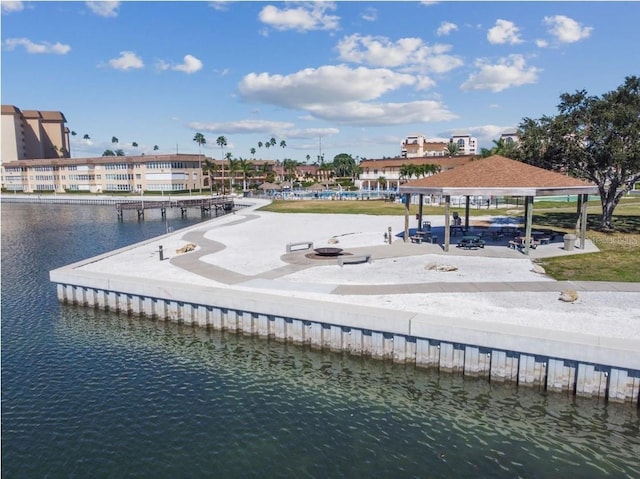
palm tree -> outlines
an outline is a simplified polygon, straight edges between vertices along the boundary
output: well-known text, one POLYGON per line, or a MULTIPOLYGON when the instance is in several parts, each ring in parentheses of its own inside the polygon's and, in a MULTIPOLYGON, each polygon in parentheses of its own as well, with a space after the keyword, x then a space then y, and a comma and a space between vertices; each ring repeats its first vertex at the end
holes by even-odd
POLYGON ((243 175, 243 191, 247 191, 247 177, 251 177, 255 167, 253 163, 245 159, 240 158, 238 162, 238 169, 243 175))
POLYGON ((203 173, 207 173, 209 186, 210 186, 210 192, 212 195, 213 185, 213 176, 217 168, 217 165, 208 159, 205 159, 205 164, 203 168, 203 173))
POLYGON ((87 141, 90 140, 90 136, 88 134, 84 134, 83 139, 87 141))
POLYGON ((263 147, 263 144, 260 140, 258 143, 258 147, 261 148, 263 147))
POLYGON ((221 147, 222 155, 224 158, 224 147, 228 145, 227 140, 224 136, 219 136, 216 140, 216 144, 221 147))
MULTIPOLYGON (((202 173, 202 147, 205 143, 206 145, 206 140, 203 134, 198 132, 199 133, 196 133, 193 139, 198 145, 199 147, 199 171, 202 173)), ((199 182, 200 188, 200 194, 202 194, 202 182, 201 178, 199 182)))
POLYGON ((154 145, 153 150, 155 151, 159 150, 159 149, 158 145, 154 145))
POLYGON ((76 136, 78 134, 76 132, 72 130, 71 133, 72 136, 76 136))
POLYGON ((270 145, 271 146, 275 146, 276 144, 277 143, 275 138, 273 137, 271 137, 269 141, 270 145))
POLYGON ((449 157, 454 156, 458 154, 460 150, 458 144, 452 141, 450 141, 447 145, 446 149, 449 157))
POLYGON ((229 181, 230 193, 233 193, 233 181, 235 172, 238 171, 238 160, 233 160, 231 152, 227 152, 225 156, 229 164, 229 181))
POLYGON ((107 149, 103 152, 102 156, 115 156, 115 154, 113 150, 107 149))
POLYGON ((125 154, 124 150, 120 149, 116 149, 115 151, 115 155, 118 156, 125 156, 125 154))
MULTIPOLYGON (((224 158, 225 157, 224 152, 224 147, 227 146, 227 141, 226 137, 222 136, 218 136, 216 140, 216 144, 221 147, 222 154, 222 158, 224 158)), ((222 175, 221 184, 222 182, 223 196, 224 194, 224 163, 222 163, 222 175)))
POLYGON ((250 152, 253 158, 255 159, 255 156, 256 150, 253 146, 250 150, 250 152))
POLYGON ((113 136, 111 141, 114 146, 117 146, 119 143, 119 141, 117 137, 113 136))
POLYGON ((402 164, 400 168, 400 179, 409 179, 413 176, 414 172, 414 165, 410 164, 402 164))
POLYGON ((206 144, 206 140, 203 134, 201 133, 196 133, 193 139, 193 141, 197 143, 199 147, 199 152, 201 155, 202 150, 202 146, 206 144))
POLYGON ((378 185, 383 189, 385 189, 387 182, 387 181, 386 177, 382 176, 380 176, 377 181, 378 185))
POLYGON ((285 148, 287 146, 285 141, 283 139, 281 142, 280 140, 279 146, 283 148, 285 148))
POLYGON ((306 162, 308 163, 310 159, 310 155, 308 153, 306 156, 306 162))
POLYGON ((292 181, 297 178, 297 172, 298 162, 294 160, 290 159, 283 159, 283 168, 285 180, 289 180, 292 181))

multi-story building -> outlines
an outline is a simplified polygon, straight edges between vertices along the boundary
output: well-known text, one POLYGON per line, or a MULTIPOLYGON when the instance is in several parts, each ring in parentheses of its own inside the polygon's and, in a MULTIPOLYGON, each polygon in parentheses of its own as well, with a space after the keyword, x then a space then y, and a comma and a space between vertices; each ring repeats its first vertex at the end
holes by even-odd
POLYGON ((455 132, 451 137, 450 142, 456 144, 458 148, 458 155, 475 155, 478 153, 477 146, 477 139, 464 132, 455 132))
POLYGON ((411 171, 411 166, 433 165, 437 166, 440 171, 445 171, 456 167, 471 161, 474 155, 463 155, 465 156, 441 157, 406 158, 401 158, 370 160, 362 160, 360 163, 361 171, 359 178, 356 182, 356 186, 364 190, 397 190, 400 184, 412 179, 406 175, 406 171, 411 171))
POLYGON ((12 105, 1 105, 1 136, 2 146, 0 162, 19 160, 56 158, 70 158, 69 131, 65 125, 66 119, 60 111, 51 111, 21 110, 12 105))
POLYGON ((519 139, 517 127, 512 129, 508 129, 504 131, 503 132, 500 137, 500 140, 504 141, 505 144, 509 145, 513 145, 513 144, 518 142, 519 139))
POLYGON ((109 156, 93 158, 69 158, 4 161, 1 166, 2 188, 11 191, 19 191, 29 193, 44 191, 58 192, 79 191, 94 193, 158 191, 166 192, 191 191, 201 190, 203 184, 202 165, 204 161, 203 155, 181 154, 167 155, 123 156, 109 156))
POLYGON ((401 142, 401 156, 404 158, 419 158, 435 156, 447 156, 448 154, 447 146, 448 142, 440 139, 427 140, 423 135, 409 135, 401 142))

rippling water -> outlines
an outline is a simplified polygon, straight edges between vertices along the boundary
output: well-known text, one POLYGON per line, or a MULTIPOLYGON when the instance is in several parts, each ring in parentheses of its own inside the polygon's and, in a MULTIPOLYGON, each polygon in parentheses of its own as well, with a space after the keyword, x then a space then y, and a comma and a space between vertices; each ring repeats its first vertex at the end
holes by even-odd
MULTIPOLYGON (((354 477, 559 478, 640 477, 640 417, 636 408, 506 386, 377 361, 367 360, 259 339, 60 305, 48 276, 48 270, 166 232, 167 223, 159 218, 118 222, 112 207, 2 204, 2 477, 217 477, 354 477)), ((170 217, 168 224, 175 229, 200 221, 170 217)))

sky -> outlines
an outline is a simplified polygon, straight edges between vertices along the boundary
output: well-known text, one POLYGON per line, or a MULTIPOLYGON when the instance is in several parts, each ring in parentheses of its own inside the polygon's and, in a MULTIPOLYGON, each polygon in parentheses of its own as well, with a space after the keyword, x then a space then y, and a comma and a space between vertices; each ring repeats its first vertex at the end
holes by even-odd
POLYGON ((618 88, 627 76, 640 75, 640 57, 636 51, 640 41, 640 2, 400 2, 188 2, 54 2, 2 1, 1 102, 25 110, 61 110, 71 131, 71 156, 77 158, 101 156, 106 149, 122 149, 126 155, 196 153, 219 159, 229 151, 235 158, 316 161, 321 154, 326 162, 345 152, 358 160, 399 156, 404 137, 418 134, 430 139, 448 139, 455 132, 477 137, 479 146, 490 148, 505 130, 517 127, 525 119, 556 115, 561 94, 584 90, 595 97, 618 88), (273 137, 278 143, 273 148, 258 147, 273 137), (202 148, 193 139, 200 132, 207 142, 202 148), (228 145, 220 147, 215 140, 224 135, 228 145))

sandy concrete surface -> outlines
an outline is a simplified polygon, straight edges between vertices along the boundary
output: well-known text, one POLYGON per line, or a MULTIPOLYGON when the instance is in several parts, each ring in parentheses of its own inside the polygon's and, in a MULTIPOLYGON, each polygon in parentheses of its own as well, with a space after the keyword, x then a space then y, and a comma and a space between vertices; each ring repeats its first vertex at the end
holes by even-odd
MULTIPOLYGON (((78 267, 85 271, 107 272, 155 281, 165 279, 198 285, 266 292, 270 294, 380 307, 401 311, 429 312, 451 318, 453 326, 457 317, 478 321, 479 327, 483 321, 525 325, 566 332, 572 331, 600 336, 638 340, 640 345, 640 288, 638 284, 626 285, 624 293, 606 285, 581 290, 577 301, 569 303, 558 300, 565 286, 534 270, 533 258, 542 256, 546 247, 549 255, 566 254, 559 243, 539 247, 530 258, 503 245, 489 245, 482 250, 462 251, 453 246, 446 254, 439 245, 406 243, 396 235, 404 231, 404 216, 282 214, 256 211, 262 203, 258 199, 253 206, 219 218, 139 244, 78 267), (339 267, 334 259, 307 259, 310 250, 286 255, 286 243, 313 242, 315 248, 326 246, 338 247, 351 254, 371 253, 372 262, 339 267), (448 291, 446 285, 524 284, 529 290, 507 291, 461 292, 448 291), (402 284, 442 284, 442 292, 404 293, 402 284), (341 285, 372 286, 372 294, 337 294, 335 288, 341 285), (202 239, 193 251, 179 254, 175 251, 191 242, 184 239, 188 232, 199 232, 202 239), (181 255, 192 255, 192 267, 173 265, 171 260, 181 255), (243 281, 229 282, 226 277, 233 274, 243 275, 243 281), (391 228, 394 244, 388 245, 383 236, 391 228), (158 251, 160 244, 164 248, 165 260, 160 262, 158 251), (454 271, 438 271, 435 266, 455 267, 454 271), (534 287, 543 283, 544 288, 534 287), (214 272, 202 273, 215 268, 214 272)), ((437 218, 428 218, 436 231, 443 223, 437 218)), ((589 242, 580 253, 598 250, 589 242)), ((486 222, 499 221, 486 216, 486 222)), ((412 217, 411 228, 417 227, 412 217)))

